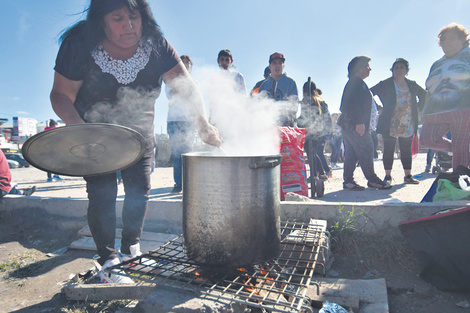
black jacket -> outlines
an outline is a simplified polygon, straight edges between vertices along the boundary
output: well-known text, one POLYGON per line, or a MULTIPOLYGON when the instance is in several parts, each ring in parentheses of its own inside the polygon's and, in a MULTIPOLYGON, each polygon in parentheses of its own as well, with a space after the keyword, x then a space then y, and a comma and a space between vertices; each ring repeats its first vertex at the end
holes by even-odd
POLYGON ((360 77, 352 76, 345 86, 342 97, 340 111, 347 117, 350 122, 351 127, 355 127, 355 125, 364 124, 367 133, 370 125, 372 102, 372 95, 366 83, 360 77))
MULTIPOLYGON (((371 88, 372 93, 379 96, 383 105, 383 110, 379 117, 377 128, 377 133, 389 136, 391 120, 395 110, 397 100, 395 86, 392 76, 371 88)), ((418 111, 423 109, 425 102, 426 91, 414 81, 405 78, 411 94, 411 111, 413 124, 415 133, 417 132, 418 126, 418 111), (419 101, 416 101, 418 97, 419 101)))

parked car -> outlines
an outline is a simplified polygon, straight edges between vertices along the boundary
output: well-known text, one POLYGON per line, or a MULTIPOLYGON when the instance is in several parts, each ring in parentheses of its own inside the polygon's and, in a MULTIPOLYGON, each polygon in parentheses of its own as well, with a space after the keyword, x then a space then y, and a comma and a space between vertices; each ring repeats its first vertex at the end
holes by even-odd
POLYGON ((19 162, 9 159, 7 159, 8 164, 10 169, 17 168, 21 167, 20 166, 19 162))
POLYGON ((5 153, 6 158, 9 160, 13 160, 19 163, 19 167, 29 167, 30 165, 24 158, 21 154, 17 153, 5 153))

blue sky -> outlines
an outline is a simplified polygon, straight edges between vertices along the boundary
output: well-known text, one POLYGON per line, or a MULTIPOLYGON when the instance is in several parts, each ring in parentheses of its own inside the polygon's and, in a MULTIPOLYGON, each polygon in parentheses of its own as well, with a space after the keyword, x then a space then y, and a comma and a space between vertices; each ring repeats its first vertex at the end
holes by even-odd
MULTIPOLYGON (((443 54, 436 42, 436 35, 442 27, 452 22, 460 23, 470 30, 470 0, 431 1, 427 0, 398 0, 394 1, 360 0, 319 1, 305 0, 284 1, 250 0, 225 1, 193 0, 180 1, 170 0, 149 0, 154 14, 166 37, 179 53, 191 55, 195 70, 199 67, 216 66, 217 52, 226 48, 233 52, 235 69, 243 74, 248 90, 261 78, 270 54, 277 51, 286 56, 285 71, 295 80, 300 88, 310 75, 322 92, 331 112, 338 112, 342 92, 347 79, 347 64, 355 55, 367 55, 371 57, 371 75, 366 81, 370 87, 390 76, 390 67, 397 57, 407 58, 410 63, 409 79, 415 80, 423 87, 431 64, 443 54)), ((54 63, 58 48, 58 38, 61 31, 83 17, 80 13, 88 5, 88 0, 17 0, 13 1, 3 1, 0 16, 3 29, 1 37, 0 57, 3 62, 0 74, 0 118, 11 119, 15 116, 35 118, 39 123, 51 118, 57 118, 50 105, 49 94, 52 84, 54 63)), ((163 92, 156 104, 156 133, 166 132, 167 100, 163 92)))

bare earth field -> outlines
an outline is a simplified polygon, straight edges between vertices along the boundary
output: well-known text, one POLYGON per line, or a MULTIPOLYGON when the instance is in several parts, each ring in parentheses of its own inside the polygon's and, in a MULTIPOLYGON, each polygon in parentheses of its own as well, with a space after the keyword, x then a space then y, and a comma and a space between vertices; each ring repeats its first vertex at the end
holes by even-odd
MULTIPOLYGON (((86 221, 48 215, 41 210, 26 209, 7 212, 0 203, 0 312, 115 312, 117 307, 124 303, 97 303, 68 301, 61 293, 61 288, 71 275, 86 271, 94 266, 93 256, 94 252, 65 249, 73 240, 77 239, 77 231, 86 221)), ((437 313, 469 312, 465 305, 470 303, 470 295, 462 293, 443 292, 419 278, 420 264, 402 237, 394 238, 379 234, 373 235, 347 230, 331 242, 335 260, 327 276, 337 278, 364 279, 386 278, 390 313, 418 312, 437 313)), ((414 161, 414 174, 422 174, 419 185, 411 186, 403 184, 403 174, 399 160, 395 160, 395 168, 391 175, 395 178, 393 191, 379 191, 367 189, 362 192, 341 191, 342 169, 334 169, 334 177, 324 184, 326 188, 324 198, 313 200, 319 203, 364 202, 371 202, 379 204, 383 201, 419 202, 429 188, 436 176, 428 173, 423 173, 425 155, 420 155, 414 161)), ((46 174, 34 168, 12 169, 13 179, 23 187, 34 184, 39 188, 32 197, 85 198, 86 194, 84 182, 81 178, 65 177, 64 181, 45 183, 46 174)), ((151 199, 180 199, 181 195, 170 194, 172 186, 172 168, 157 168, 152 178, 153 189, 151 195, 151 199)), ((355 174, 359 183, 365 186, 365 181, 359 167, 355 174)), ((378 176, 383 177, 383 166, 378 160, 375 165, 378 176)), ((123 192, 120 186, 121 197, 123 192)))

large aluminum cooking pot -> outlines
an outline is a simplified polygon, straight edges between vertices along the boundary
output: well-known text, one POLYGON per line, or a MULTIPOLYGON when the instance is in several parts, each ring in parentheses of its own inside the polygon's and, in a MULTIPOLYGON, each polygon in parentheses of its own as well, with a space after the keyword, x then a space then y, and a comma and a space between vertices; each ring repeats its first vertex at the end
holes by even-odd
POLYGON ((280 251, 280 172, 279 165, 281 161, 281 155, 257 156, 215 156, 205 152, 183 154, 183 226, 184 246, 187 257, 203 265, 235 267, 260 263, 267 261, 277 256, 280 251))

